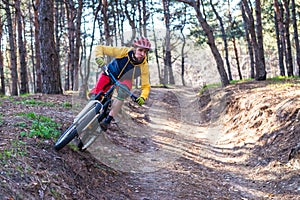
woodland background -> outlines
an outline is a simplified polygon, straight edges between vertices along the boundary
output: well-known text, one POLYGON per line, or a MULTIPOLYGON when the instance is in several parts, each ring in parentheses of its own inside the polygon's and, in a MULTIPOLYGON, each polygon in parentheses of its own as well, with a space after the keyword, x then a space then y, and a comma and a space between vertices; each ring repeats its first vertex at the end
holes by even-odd
POLYGON ((300 191, 299 133, 300 129, 300 93, 299 78, 278 77, 266 81, 262 80, 276 76, 299 76, 299 0, 231 1, 187 1, 135 1, 123 0, 105 1, 85 0, 69 1, 37 0, 25 1, 0 0, 0 92, 13 97, 2 97, 0 103, 0 180, 0 199, 199 199, 299 199, 300 191), (148 54, 151 74, 151 84, 167 85, 167 87, 153 87, 146 105, 141 107, 128 100, 122 113, 123 120, 117 120, 92 148, 85 152, 80 152, 71 144, 58 152, 52 148, 58 136, 69 127, 84 101, 77 96, 79 89, 83 94, 95 84, 98 69, 94 62, 92 51, 94 46, 99 44, 131 46, 132 41, 141 34, 151 39, 154 49, 148 54), (227 87, 205 87, 199 93, 199 86, 213 83, 227 87), (121 164, 122 169, 111 165, 106 159, 121 164), (231 84, 240 79, 256 79, 231 84), (69 102, 75 96, 75 105, 69 102), (122 157, 129 154, 128 160, 122 157), (138 168, 125 170, 133 166, 138 168))
POLYGON ((0 94, 5 95, 16 95, 30 93, 60 94, 68 90, 79 91, 86 91, 92 87, 97 77, 97 68, 93 60, 92 50, 95 45, 100 44, 119 46, 131 46, 133 40, 140 35, 144 35, 150 39, 154 48, 149 54, 149 61, 152 84, 204 85, 208 83, 220 83, 224 86, 229 85, 230 81, 248 79, 264 80, 268 77, 281 76, 298 76, 300 63, 299 32, 300 2, 297 0, 243 0, 239 1, 167 0, 160 1, 132 0, 35 0, 30 1, 18 0, 1 0, 0 9, 0 94))

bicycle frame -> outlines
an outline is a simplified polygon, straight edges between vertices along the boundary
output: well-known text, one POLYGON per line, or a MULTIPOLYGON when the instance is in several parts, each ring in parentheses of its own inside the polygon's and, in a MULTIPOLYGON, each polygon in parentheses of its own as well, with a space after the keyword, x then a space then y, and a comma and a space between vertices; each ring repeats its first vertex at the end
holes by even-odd
POLYGON ((74 123, 74 124, 78 124, 78 126, 84 126, 84 127, 81 132, 78 132, 78 136, 77 136, 79 140, 78 148, 82 151, 87 149, 99 136, 101 134, 102 130, 99 125, 100 122, 108 115, 110 110, 109 108, 112 101, 112 95, 116 86, 112 85, 110 89, 105 93, 104 94, 100 92, 97 96, 96 94, 95 100, 90 101, 87 106, 83 109, 81 113, 79 113, 78 118, 75 118, 74 123))
POLYGON ((130 96, 133 101, 136 102, 137 97, 133 95, 129 89, 121 84, 107 69, 107 67, 103 68, 104 73, 110 77, 113 83, 110 89, 106 93, 101 92, 96 95, 95 99, 90 101, 83 109, 74 119, 72 124, 60 137, 55 144, 54 147, 57 150, 59 150, 72 141, 75 137, 79 139, 79 144, 77 145, 80 150, 84 150, 90 146, 99 136, 102 131, 99 124, 109 113, 112 100, 112 96, 114 91, 116 87, 119 87, 127 92, 130 96))

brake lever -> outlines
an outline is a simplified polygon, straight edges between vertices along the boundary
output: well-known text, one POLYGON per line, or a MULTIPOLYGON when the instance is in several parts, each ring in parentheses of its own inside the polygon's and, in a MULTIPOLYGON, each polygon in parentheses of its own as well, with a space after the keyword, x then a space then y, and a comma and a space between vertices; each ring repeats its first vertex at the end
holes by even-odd
POLYGON ((134 100, 135 104, 137 102, 137 98, 139 98, 134 95, 132 93, 131 96, 130 96, 133 102, 134 100))

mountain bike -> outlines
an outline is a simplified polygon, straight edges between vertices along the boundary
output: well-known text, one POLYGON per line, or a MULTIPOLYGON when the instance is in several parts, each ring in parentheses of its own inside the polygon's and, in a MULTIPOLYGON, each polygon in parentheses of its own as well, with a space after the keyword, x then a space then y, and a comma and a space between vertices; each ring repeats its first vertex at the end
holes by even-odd
POLYGON ((59 137, 54 146, 54 149, 58 151, 68 144, 75 138, 79 141, 77 145, 78 149, 82 151, 86 150, 100 135, 102 131, 101 127, 100 127, 99 123, 107 117, 110 111, 112 103, 112 99, 113 93, 116 87, 118 87, 122 90, 129 94, 130 97, 135 103, 137 98, 128 88, 121 84, 106 67, 102 68, 105 74, 109 76, 113 84, 112 85, 107 92, 100 92, 95 96, 94 100, 89 101, 88 103, 79 114, 75 117, 73 122, 65 132, 59 137))

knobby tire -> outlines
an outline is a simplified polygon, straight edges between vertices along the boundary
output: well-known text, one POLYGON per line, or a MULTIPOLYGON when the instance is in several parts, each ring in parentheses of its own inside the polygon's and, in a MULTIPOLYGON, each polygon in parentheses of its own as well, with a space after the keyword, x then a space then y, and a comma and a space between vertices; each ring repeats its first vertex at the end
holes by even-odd
POLYGON ((54 149, 57 150, 57 151, 61 149, 74 139, 78 134, 77 131, 75 124, 72 124, 60 137, 57 141, 54 146, 54 149))

